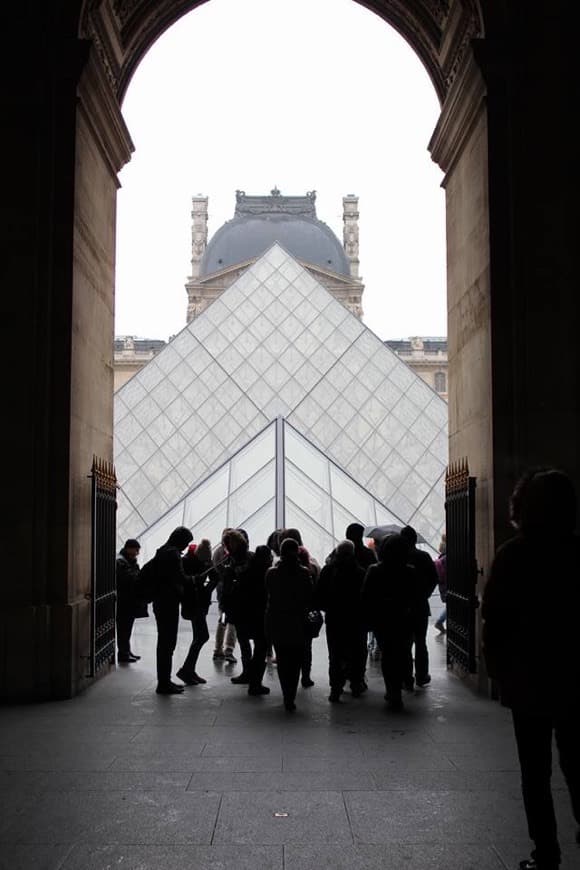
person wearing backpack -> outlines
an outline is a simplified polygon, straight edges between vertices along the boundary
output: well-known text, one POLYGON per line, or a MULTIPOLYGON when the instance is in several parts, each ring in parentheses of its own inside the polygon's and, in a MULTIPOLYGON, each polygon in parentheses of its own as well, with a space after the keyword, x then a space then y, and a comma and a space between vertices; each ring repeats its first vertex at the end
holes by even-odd
POLYGON ((185 574, 182 563, 182 553, 193 538, 191 531, 184 526, 175 528, 166 543, 157 550, 153 560, 155 565, 155 579, 152 597, 153 607, 158 633, 156 654, 157 674, 157 694, 181 694, 184 690, 183 686, 171 681, 173 655, 177 641, 179 621, 180 603, 184 597, 185 587, 194 581, 185 574))

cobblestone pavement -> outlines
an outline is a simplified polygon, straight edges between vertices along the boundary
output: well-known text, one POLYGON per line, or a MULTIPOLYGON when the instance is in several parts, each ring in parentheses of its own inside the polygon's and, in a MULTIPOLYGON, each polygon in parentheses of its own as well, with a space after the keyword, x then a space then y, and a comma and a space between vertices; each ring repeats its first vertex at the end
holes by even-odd
MULTIPOLYGON (((207 685, 188 687, 182 696, 157 696, 154 692, 155 627, 152 618, 136 622, 133 648, 143 659, 134 665, 122 665, 73 701, 0 708, 0 870, 159 870, 172 867, 204 870, 497 870, 514 867, 529 851, 509 714, 494 702, 478 696, 445 670, 445 640, 429 627, 432 685, 405 697, 404 713, 386 712, 379 663, 368 663, 369 693, 357 700, 347 692, 339 705, 329 705, 325 635, 314 642, 313 689, 299 689, 297 713, 284 712, 275 666, 269 666, 265 681, 272 689, 270 696, 254 698, 229 681, 240 666, 211 661, 212 640, 204 648, 197 671, 208 679, 207 685)), ((580 851, 573 845, 575 828, 559 772, 554 779, 564 859, 562 870, 580 867, 580 851)), ((188 625, 182 622, 174 669, 180 665, 191 636, 188 625)), ((210 612, 212 636, 216 616, 210 612)))

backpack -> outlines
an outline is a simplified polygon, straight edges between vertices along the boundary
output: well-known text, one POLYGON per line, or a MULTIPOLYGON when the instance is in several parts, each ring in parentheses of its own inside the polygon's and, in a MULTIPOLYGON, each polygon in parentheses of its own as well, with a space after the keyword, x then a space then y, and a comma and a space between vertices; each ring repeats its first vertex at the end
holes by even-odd
POLYGON ((136 579, 135 588, 135 598, 146 603, 150 603, 154 600, 157 584, 157 563, 155 556, 143 564, 136 579))

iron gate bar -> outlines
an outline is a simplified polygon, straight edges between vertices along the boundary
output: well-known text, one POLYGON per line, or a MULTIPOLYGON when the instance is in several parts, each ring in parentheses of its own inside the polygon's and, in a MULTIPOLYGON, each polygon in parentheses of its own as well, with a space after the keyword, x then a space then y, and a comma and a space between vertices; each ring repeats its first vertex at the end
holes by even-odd
POLYGON ((116 639, 116 515, 117 503, 116 499, 117 483, 114 466, 109 462, 94 456, 91 473, 92 485, 91 572, 91 639, 89 669, 88 677, 94 677, 105 665, 114 663, 116 639))
POLYGON ((476 478, 470 476, 467 459, 463 459, 447 467, 445 484, 446 492, 445 507, 446 511, 447 593, 446 603, 447 611, 447 663, 449 668, 455 664, 468 673, 477 673, 475 626, 475 616, 478 603, 476 594, 477 566, 475 555, 475 500, 476 478))

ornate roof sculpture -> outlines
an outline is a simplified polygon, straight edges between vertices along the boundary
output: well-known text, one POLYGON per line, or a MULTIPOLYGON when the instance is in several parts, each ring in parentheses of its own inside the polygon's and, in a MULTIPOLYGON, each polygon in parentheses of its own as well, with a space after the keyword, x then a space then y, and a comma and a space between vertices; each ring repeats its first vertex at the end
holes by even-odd
MULTIPOLYGON (((444 526, 444 477, 447 460, 447 407, 445 402, 281 246, 276 243, 238 278, 221 296, 192 321, 146 366, 115 394, 115 461, 119 485, 118 538, 143 537, 165 515, 169 516, 205 480, 208 487, 219 485, 213 473, 232 462, 234 455, 277 418, 283 417, 301 437, 359 486, 343 507, 364 524, 375 502, 402 523, 411 523, 436 549, 444 526)), ((304 449, 299 463, 301 494, 293 496, 301 513, 305 536, 317 558, 325 558, 314 539, 324 543, 336 535, 319 505, 321 487, 311 451, 304 449)), ((249 520, 246 496, 232 502, 227 521, 236 525, 249 520)), ((259 478, 254 481, 261 496, 252 495, 252 504, 266 505, 276 496, 269 481, 259 478)))

